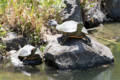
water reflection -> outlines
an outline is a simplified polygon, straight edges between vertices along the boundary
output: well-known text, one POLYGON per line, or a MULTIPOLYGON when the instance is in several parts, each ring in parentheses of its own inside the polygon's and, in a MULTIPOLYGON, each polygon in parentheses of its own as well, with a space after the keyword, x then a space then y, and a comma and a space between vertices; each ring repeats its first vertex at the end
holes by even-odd
POLYGON ((49 70, 48 69, 46 74, 50 76, 52 78, 54 79, 52 80, 110 80, 111 76, 111 70, 110 69, 111 67, 107 68, 98 68, 85 71, 78 70, 68 71, 58 71, 58 73, 54 74, 56 73, 53 73, 52 69, 51 71, 49 70))
POLYGON ((32 75, 33 76, 29 77, 25 75, 20 72, 13 69, 14 70, 9 70, 5 71, 5 70, 0 72, 0 80, 111 80, 112 70, 110 69, 114 68, 112 66, 110 67, 105 68, 103 67, 92 69, 90 69, 85 71, 77 70, 73 70, 69 71, 69 70, 58 71, 54 69, 52 69, 48 67, 47 67, 43 64, 44 65, 44 69, 41 69, 41 66, 38 66, 37 69, 31 68, 27 69, 32 75))

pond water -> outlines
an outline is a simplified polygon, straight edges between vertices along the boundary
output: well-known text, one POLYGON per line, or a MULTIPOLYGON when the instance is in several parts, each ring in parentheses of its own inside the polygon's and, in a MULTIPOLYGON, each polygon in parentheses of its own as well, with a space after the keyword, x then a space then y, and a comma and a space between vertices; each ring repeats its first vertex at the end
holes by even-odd
POLYGON ((27 76, 24 74, 23 74, 19 71, 12 68, 12 67, 8 69, 7 67, 1 67, 0 70, 0 80, 120 80, 120 43, 119 45, 120 37, 120 23, 114 23, 110 24, 106 24, 102 27, 99 28, 99 31, 90 32, 93 34, 90 34, 100 42, 108 46, 112 51, 115 58, 115 63, 112 65, 108 67, 100 67, 87 70, 83 71, 79 70, 68 70, 60 71, 53 69, 49 67, 44 64, 41 65, 36 67, 37 68, 30 68, 32 67, 27 68, 27 70, 30 74, 31 72, 31 76, 27 76))

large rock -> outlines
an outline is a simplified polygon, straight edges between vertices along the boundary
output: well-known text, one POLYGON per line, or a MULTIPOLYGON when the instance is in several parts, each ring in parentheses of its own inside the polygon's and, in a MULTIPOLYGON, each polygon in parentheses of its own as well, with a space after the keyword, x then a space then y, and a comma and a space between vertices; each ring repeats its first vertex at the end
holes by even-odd
POLYGON ((6 49, 7 51, 14 50, 18 50, 20 45, 22 48, 26 43, 27 45, 27 38, 23 37, 24 36, 19 36, 14 32, 10 32, 6 34, 8 35, 7 36, 3 38, 2 39, 2 43, 6 45, 6 49))
POLYGON ((95 2, 97 3, 93 3, 89 4, 86 8, 85 6, 84 13, 84 18, 85 26, 88 28, 96 27, 100 24, 106 21, 107 19, 106 20, 106 16, 102 11, 100 6, 100 2, 95 2), (92 8, 91 5, 94 5, 92 8))
POLYGON ((115 20, 120 20, 120 0, 105 0, 106 8, 107 14, 108 12, 108 17, 109 17, 115 20))
POLYGON ((66 3, 66 8, 61 12, 62 16, 62 20, 64 21, 68 20, 72 20, 77 21, 77 22, 82 21, 82 15, 80 5, 80 1, 78 0, 64 0, 65 5, 66 3))
MULTIPOLYGON (((56 39, 55 36, 53 41, 52 39, 46 47, 45 50, 45 60, 47 64, 53 67, 60 69, 86 69, 88 68, 97 66, 105 64, 112 64, 110 63, 114 62, 114 58, 109 48, 99 43, 93 39, 91 38, 92 45, 91 46, 87 45, 85 40, 81 39, 69 39, 64 45, 60 45, 57 41, 59 40, 58 36, 56 39)), ((52 38, 54 37, 50 36, 48 37, 52 37, 52 38)))

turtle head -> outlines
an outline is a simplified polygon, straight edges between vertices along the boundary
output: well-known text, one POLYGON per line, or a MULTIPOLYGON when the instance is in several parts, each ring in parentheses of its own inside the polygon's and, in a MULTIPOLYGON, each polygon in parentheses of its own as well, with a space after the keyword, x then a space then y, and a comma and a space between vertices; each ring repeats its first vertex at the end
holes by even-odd
POLYGON ((84 25, 83 22, 78 22, 78 25, 84 25))
POLYGON ((57 20, 56 22, 53 18, 52 20, 49 20, 48 23, 49 26, 57 26, 58 25, 57 20))
POLYGON ((31 50, 31 55, 34 55, 37 49, 38 48, 35 48, 31 50))
POLYGON ((77 26, 80 26, 77 28, 82 28, 84 26, 83 22, 80 21, 80 23, 79 21, 77 26))

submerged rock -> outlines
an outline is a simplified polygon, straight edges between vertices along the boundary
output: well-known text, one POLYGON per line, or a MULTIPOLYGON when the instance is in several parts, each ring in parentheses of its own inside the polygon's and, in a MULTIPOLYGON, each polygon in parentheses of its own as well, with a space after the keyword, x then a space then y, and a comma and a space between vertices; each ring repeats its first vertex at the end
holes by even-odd
POLYGON ((26 38, 22 36, 18 36, 15 32, 11 32, 6 34, 8 35, 4 38, 2 38, 3 45, 4 43, 6 45, 6 49, 7 51, 14 50, 18 50, 20 45, 22 48, 27 42, 27 38, 26 38))
MULTIPOLYGON (((114 58, 109 48, 99 43, 93 39, 91 38, 92 45, 90 46, 85 43, 87 42, 82 39, 68 39, 68 40, 64 45, 60 45, 57 41, 58 37, 57 37, 52 41, 50 41, 50 42, 45 49, 45 60, 47 64, 53 67, 60 69, 86 69, 92 67, 99 66, 105 64, 110 64, 114 62, 114 58)), ((53 36, 48 36, 51 37, 53 36)))
POLYGON ((108 13, 108 17, 109 17, 115 20, 120 20, 120 0, 105 0, 105 4, 106 12, 108 13))

